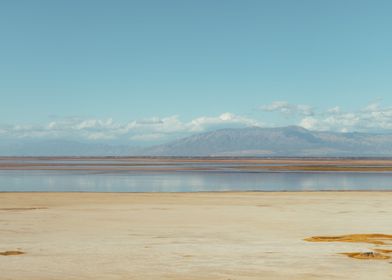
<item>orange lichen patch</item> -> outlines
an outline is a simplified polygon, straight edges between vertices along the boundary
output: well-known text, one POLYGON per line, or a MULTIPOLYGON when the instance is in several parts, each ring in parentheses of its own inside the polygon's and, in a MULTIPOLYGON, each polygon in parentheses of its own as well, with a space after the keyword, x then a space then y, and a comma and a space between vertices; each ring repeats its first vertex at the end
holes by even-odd
POLYGON ((376 248, 378 249, 374 249, 374 251, 381 253, 387 254, 392 253, 392 250, 388 249, 380 249, 376 248))
POLYGON ((25 254, 24 252, 20 251, 3 251, 5 252, 0 252, 0 255, 5 256, 12 256, 25 254))
POLYGON ((351 235, 333 236, 316 236, 304 239, 305 241, 314 242, 348 242, 365 243, 369 243, 379 245, 385 245, 387 240, 388 241, 392 241, 392 235, 382 234, 349 234, 351 235))
POLYGON ((388 259, 391 257, 380 253, 372 252, 354 252, 352 253, 340 253, 342 254, 352 258, 359 259, 368 259, 381 260, 388 259))

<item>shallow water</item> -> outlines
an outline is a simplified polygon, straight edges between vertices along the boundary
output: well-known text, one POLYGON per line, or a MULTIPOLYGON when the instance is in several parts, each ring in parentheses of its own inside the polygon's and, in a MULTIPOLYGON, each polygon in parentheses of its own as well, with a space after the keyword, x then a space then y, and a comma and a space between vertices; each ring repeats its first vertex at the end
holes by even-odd
POLYGON ((0 170, 0 191, 17 191, 84 192, 188 192, 211 191, 309 191, 332 190, 392 190, 392 173, 324 172, 248 172, 240 171, 236 172, 214 171, 178 171, 174 172, 124 171, 83 171, 61 170, 46 171, 38 170, 0 170))

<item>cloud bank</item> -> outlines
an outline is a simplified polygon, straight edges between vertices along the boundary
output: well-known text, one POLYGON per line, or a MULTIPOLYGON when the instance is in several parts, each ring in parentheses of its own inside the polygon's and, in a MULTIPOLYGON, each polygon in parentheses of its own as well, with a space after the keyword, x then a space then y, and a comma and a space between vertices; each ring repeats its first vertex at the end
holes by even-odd
POLYGON ((311 106, 299 104, 293 104, 283 101, 278 101, 260 107, 265 112, 277 112, 287 117, 287 116, 295 120, 295 124, 310 130, 327 131, 350 132, 356 131, 359 132, 371 132, 375 131, 379 132, 392 130, 392 107, 383 107, 378 103, 372 103, 365 107, 354 111, 346 111, 337 106, 323 110, 318 110, 311 106))
POLYGON ((152 118, 132 121, 125 123, 116 122, 112 119, 96 119, 66 118, 54 121, 41 125, 4 125, 0 126, 0 137, 23 139, 39 138, 52 139, 60 138, 65 139, 94 140, 119 140, 141 142, 148 141, 150 142, 166 140, 175 137, 185 136, 193 133, 206 131, 220 128, 235 127, 260 126, 260 122, 246 117, 240 116, 230 113, 224 113, 218 116, 205 116, 199 117, 187 122, 183 121, 177 115, 161 118, 152 118))
POLYGON ((145 144, 159 143, 201 132, 223 128, 234 128, 255 126, 266 127, 271 127, 273 124, 259 121, 269 114, 277 114, 283 116, 283 122, 278 126, 298 125, 310 130, 349 132, 377 132, 392 131, 392 107, 384 107, 377 103, 373 103, 363 108, 353 111, 346 111, 338 106, 321 110, 305 104, 294 104, 284 101, 276 101, 270 104, 260 106, 259 117, 255 119, 227 112, 216 116, 201 116, 186 122, 176 115, 161 118, 155 117, 125 122, 119 122, 112 119, 80 118, 62 118, 43 124, 22 124, 12 125, 6 124, 0 125, 0 140, 9 139, 64 139, 84 141, 119 141, 124 143, 145 144))
POLYGON ((392 107, 382 107, 377 103, 373 103, 362 109, 355 111, 345 111, 338 107, 331 108, 314 116, 309 116, 302 119, 299 124, 307 129, 322 130, 328 130, 345 132, 352 131, 366 132, 379 131, 388 131, 392 130, 392 107))

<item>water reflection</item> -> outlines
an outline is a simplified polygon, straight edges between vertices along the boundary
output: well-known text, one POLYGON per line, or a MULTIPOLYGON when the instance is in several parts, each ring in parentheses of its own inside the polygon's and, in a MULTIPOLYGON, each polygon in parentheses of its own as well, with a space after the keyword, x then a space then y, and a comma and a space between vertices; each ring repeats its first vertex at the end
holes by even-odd
POLYGON ((0 191, 46 191, 55 192, 64 191, 74 192, 78 191, 89 192, 188 192, 211 191, 302 191, 329 190, 392 190, 392 173, 345 173, 341 172, 319 173, 291 172, 267 172, 263 173, 241 172, 166 172, 104 172, 82 171, 46 171, 0 170, 0 191))

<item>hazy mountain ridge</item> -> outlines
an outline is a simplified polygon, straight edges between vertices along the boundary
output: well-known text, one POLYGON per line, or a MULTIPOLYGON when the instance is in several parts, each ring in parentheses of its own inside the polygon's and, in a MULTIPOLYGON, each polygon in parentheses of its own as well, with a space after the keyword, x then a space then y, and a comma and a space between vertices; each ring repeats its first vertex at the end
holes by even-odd
POLYGON ((49 140, 45 141, 23 142, 0 144, 0 156, 119 156, 130 155, 136 152, 137 148, 124 145, 93 144, 89 143, 83 143, 74 141, 56 140, 49 140))
POLYGON ((94 144, 55 140, 45 141, 36 141, 28 143, 6 143, 0 144, 0 155, 5 156, 392 156, 392 133, 364 133, 352 132, 348 133, 312 131, 296 126, 289 127, 271 128, 251 127, 243 128, 223 129, 197 134, 160 145, 144 148, 140 148, 124 145, 94 144))
POLYGON ((149 155, 196 156, 266 156, 392 156, 392 134, 350 133, 326 132, 309 131, 301 127, 291 126, 280 128, 265 128, 255 127, 236 129, 224 129, 200 134, 177 140, 167 144, 154 147, 145 150, 144 153, 149 155))

